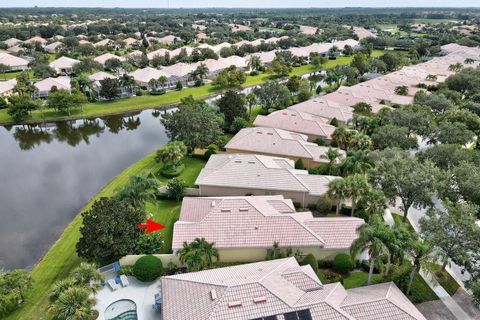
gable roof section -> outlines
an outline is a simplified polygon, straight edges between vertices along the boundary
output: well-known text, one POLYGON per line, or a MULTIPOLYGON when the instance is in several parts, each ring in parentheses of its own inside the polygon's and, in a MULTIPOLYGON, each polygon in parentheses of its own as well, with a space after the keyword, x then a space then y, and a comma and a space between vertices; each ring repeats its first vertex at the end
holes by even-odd
POLYGON ((288 107, 291 109, 331 119, 335 118, 340 121, 346 123, 352 120, 353 116, 353 112, 349 109, 341 106, 334 102, 329 100, 324 97, 316 98, 288 107))
POLYGON ((51 67, 55 69, 65 69, 72 68, 74 64, 81 62, 78 60, 63 56, 55 60, 49 64, 50 66, 51 67))
POLYGON ((132 76, 135 80, 135 81, 143 83, 148 83, 151 79, 155 79, 157 80, 162 76, 166 76, 168 79, 171 75, 161 70, 150 67, 147 67, 142 69, 138 69, 128 75, 132 76))
MULTIPOLYGON (((309 159, 318 162, 329 162, 323 157, 329 148, 307 141, 308 137, 302 134, 270 127, 255 127, 253 128, 243 128, 226 144, 225 149, 239 150, 254 153, 258 153, 298 158, 309 159)), ((340 150, 341 154, 345 155, 344 151, 340 150)))
POLYGON ((0 63, 6 65, 10 67, 25 66, 29 65, 29 61, 25 59, 18 57, 15 56, 4 52, 0 52, 0 63))
POLYGON ((314 186, 317 191, 321 185, 325 185, 325 189, 332 177, 317 175, 312 175, 310 179, 301 180, 299 176, 308 176, 308 171, 304 170, 295 170, 293 161, 285 158, 246 154, 217 154, 211 156, 209 160, 198 176, 195 185, 217 186, 266 190, 291 191, 310 193, 310 189, 314 186))

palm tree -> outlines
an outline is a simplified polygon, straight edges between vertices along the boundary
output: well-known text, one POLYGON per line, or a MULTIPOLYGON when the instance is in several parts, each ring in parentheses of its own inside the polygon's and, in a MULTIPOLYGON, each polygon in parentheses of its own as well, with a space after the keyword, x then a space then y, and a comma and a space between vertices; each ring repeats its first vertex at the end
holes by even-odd
POLYGON ((75 280, 71 278, 67 278, 67 279, 60 280, 55 282, 50 292, 49 297, 52 302, 56 301, 59 297, 61 293, 65 292, 68 289, 77 285, 75 280))
POLYGON ((363 174, 354 174, 345 178, 346 190, 346 196, 351 199, 351 216, 353 216, 358 202, 362 201, 365 197, 370 191, 371 187, 367 180, 366 176, 363 174))
POLYGON ((170 167, 174 170, 176 167, 187 153, 187 148, 185 144, 181 141, 172 141, 157 151, 156 160, 162 162, 165 167, 170 167))
POLYGON ((384 241, 386 228, 385 223, 378 217, 374 217, 370 223, 361 225, 357 230, 359 234, 359 236, 352 244, 350 248, 350 254, 354 259, 365 250, 367 250, 369 255, 369 262, 370 266, 368 280, 367 284, 370 285, 372 282, 372 278, 374 266, 377 259, 382 259, 391 256, 387 245, 384 241))
POLYGON ((476 61, 475 60, 470 58, 466 58, 464 62, 466 64, 472 64, 476 61))
POLYGON ((339 215, 342 202, 346 197, 347 193, 347 187, 344 179, 336 179, 334 180, 329 182, 328 187, 327 196, 331 199, 337 202, 336 209, 336 215, 339 215))
POLYGON ((184 242, 182 249, 178 250, 177 254, 179 257, 180 262, 186 265, 189 271, 197 271, 202 270, 205 268, 211 268, 213 265, 213 257, 218 261, 219 257, 218 249, 214 248, 214 243, 209 243, 203 238, 197 238, 191 243, 184 242))
POLYGON ((72 87, 74 87, 81 91, 83 93, 87 95, 88 93, 93 91, 93 81, 91 80, 86 76, 82 74, 72 79, 72 87))
POLYGON ((0 63, 0 73, 2 73, 4 77, 4 80, 7 80, 6 76, 6 72, 10 70, 10 69, 7 65, 3 64, 0 63))
POLYGON ((436 81, 438 77, 436 76, 438 75, 432 74, 428 74, 426 78, 427 81, 436 81))
POLYGON ((139 209, 143 209, 146 201, 153 201, 156 199, 158 184, 156 179, 150 177, 136 176, 132 176, 126 186, 121 189, 117 189, 115 196, 117 200, 128 204, 135 208, 139 209))
POLYGON ((448 68, 450 71, 457 72, 463 69, 463 65, 462 64, 458 62, 458 63, 453 64, 449 65, 449 68, 448 68))
POLYGON ((382 216, 386 208, 387 208, 386 199, 383 192, 377 190, 371 189, 364 197, 362 200, 363 207, 365 212, 370 217, 374 215, 378 215, 382 216))
POLYGON ((259 56, 253 55, 249 57, 248 66, 252 71, 256 71, 260 70, 262 66, 262 62, 259 56))
POLYGON ((321 155, 321 158, 328 159, 329 163, 328 161, 329 176, 330 175, 332 174, 332 170, 338 159, 340 159, 342 155, 339 151, 338 149, 329 147, 329 148, 326 153, 321 155))
POLYGON ((131 76, 125 73, 120 77, 119 82, 120 86, 128 89, 129 94, 132 95, 133 93, 133 89, 134 89, 136 84, 135 79, 131 76))
POLYGON ((332 140, 332 141, 336 142, 337 146, 343 149, 346 149, 348 133, 348 131, 346 128, 342 127, 338 127, 338 129, 337 127, 331 136, 332 140))
POLYGON ((249 113, 250 118, 252 113, 252 108, 257 102, 257 97, 253 91, 251 91, 246 97, 247 105, 248 103, 249 113))
POLYGON ((360 133, 356 130, 350 130, 348 133, 347 140, 346 145, 347 143, 347 149, 353 148, 354 149, 361 150, 370 149, 372 142, 371 138, 367 135, 360 133))
POLYGON ((369 150, 353 150, 349 151, 345 159, 342 164, 342 170, 344 175, 348 175, 358 173, 364 173, 373 167, 369 158, 369 150))
POLYGON ((409 254, 413 261, 413 265, 412 269, 410 273, 406 294, 409 295, 411 290, 412 285, 415 274, 420 271, 420 269, 426 270, 428 272, 432 272, 432 254, 433 250, 431 246, 429 246, 426 242, 419 240, 412 242, 409 247, 409 254))
POLYGON ((152 79, 154 78, 150 79, 148 83, 151 89, 156 89, 156 88, 158 85, 158 80, 156 79, 152 79))
POLYGON ((77 285, 79 284, 84 285, 89 285, 95 291, 98 287, 98 285, 92 285, 93 283, 97 283, 105 279, 101 274, 97 272, 97 269, 95 265, 91 263, 82 262, 78 267, 73 270, 71 275, 77 285))
POLYGON ((208 67, 205 64, 201 63, 191 74, 193 79, 196 80, 200 79, 201 80, 202 80, 208 75, 209 71, 208 67))
POLYGON ((90 292, 88 289, 80 287, 71 287, 59 295, 58 299, 49 307, 49 311, 53 314, 56 320, 84 320, 93 319, 97 313, 93 308, 95 304, 95 299, 90 298, 90 292))

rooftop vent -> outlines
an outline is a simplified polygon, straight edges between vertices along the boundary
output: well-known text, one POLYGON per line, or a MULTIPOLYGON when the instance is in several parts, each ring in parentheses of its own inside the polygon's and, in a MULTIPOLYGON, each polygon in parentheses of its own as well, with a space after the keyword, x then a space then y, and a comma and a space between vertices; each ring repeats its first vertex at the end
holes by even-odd
POLYGON ((239 208, 239 211, 244 212, 248 211, 250 209, 246 208, 239 208))
POLYGON ((249 164, 255 164, 257 162, 253 161, 248 161, 249 164))
POLYGON ((230 308, 234 307, 238 307, 242 305, 242 302, 240 301, 232 301, 228 303, 228 307, 230 308))
POLYGON ((231 210, 229 209, 221 209, 221 212, 231 212, 231 210))
POLYGON ((267 133, 267 135, 273 135, 273 133, 267 133))
POLYGON ((256 297, 253 299, 254 303, 257 303, 266 302, 267 299, 266 296, 259 296, 261 297, 256 297))
POLYGON ((215 201, 212 201, 211 204, 212 207, 215 207, 216 204, 215 201))
POLYGON ((213 289, 210 291, 210 295, 212 300, 216 300, 217 298, 217 294, 215 289, 213 289))

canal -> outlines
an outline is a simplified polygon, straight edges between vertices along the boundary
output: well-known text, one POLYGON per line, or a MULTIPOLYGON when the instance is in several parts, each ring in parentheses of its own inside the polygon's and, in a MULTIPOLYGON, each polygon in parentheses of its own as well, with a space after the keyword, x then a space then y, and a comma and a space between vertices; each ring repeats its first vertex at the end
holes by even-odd
POLYGON ((148 110, 128 116, 112 116, 88 120, 82 120, 34 126, 0 127, 0 268, 6 269, 32 267, 59 236, 78 211, 110 180, 132 163, 165 144, 168 140, 160 120, 160 111, 148 110))

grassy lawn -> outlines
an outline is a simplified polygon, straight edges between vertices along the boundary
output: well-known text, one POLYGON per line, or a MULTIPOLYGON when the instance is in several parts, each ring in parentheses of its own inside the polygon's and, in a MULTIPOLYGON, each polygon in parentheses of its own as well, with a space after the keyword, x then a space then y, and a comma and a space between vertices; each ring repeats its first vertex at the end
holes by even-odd
POLYGON ((453 296, 460 286, 456 280, 446 271, 441 271, 441 266, 436 264, 431 267, 433 268, 435 272, 435 276, 441 286, 447 291, 449 295, 453 296))
MULTIPOLYGON (((189 187, 193 187, 196 179, 199 173, 206 163, 204 160, 199 159, 195 158, 188 157, 183 160, 185 168, 178 178, 184 180, 188 188, 189 187)), ((159 175, 157 175, 158 179, 162 185, 166 185, 169 179, 159 175)))
MULTIPOLYGON (((343 283, 345 288, 348 289, 366 286, 368 281, 368 273, 366 272, 361 271, 351 272, 348 276, 343 277, 343 283)), ((373 284, 379 283, 383 282, 382 281, 383 276, 380 274, 373 274, 373 284)))
MULTIPOLYGON (((22 71, 16 71, 12 72, 8 72, 0 75, 0 81, 3 80, 8 80, 16 78, 18 75, 22 73, 22 71)), ((29 71, 29 76, 32 80, 34 78, 33 71, 29 71)))
MULTIPOLYGON (((47 294, 55 281, 65 278, 70 272, 74 268, 80 263, 80 258, 76 255, 75 246, 80 236, 80 228, 82 224, 82 220, 79 213, 68 226, 60 237, 34 268, 32 272, 33 284, 33 288, 29 293, 27 297, 27 301, 25 305, 6 319, 17 319, 21 320, 26 319, 51 319, 46 310, 49 303, 47 294)), ((82 212, 89 209, 95 200, 101 197, 108 197, 113 195, 116 189, 125 185, 131 176, 140 175, 145 176, 158 171, 160 164, 155 162, 155 153, 151 153, 146 157, 135 163, 126 169, 118 175, 111 181, 93 198, 88 203, 80 212, 82 212)), ((153 220, 166 225, 166 229, 162 230, 165 236, 165 252, 169 252, 171 247, 173 224, 178 218, 180 210, 180 202, 165 200, 161 200, 154 203, 147 203, 147 211, 153 214, 153 220)), ((186 165, 192 164, 193 168, 184 171, 179 177, 189 182, 194 180, 203 166, 204 162, 200 160, 186 158, 186 165)))
MULTIPOLYGON (((179 91, 170 91, 163 95, 157 96, 146 95, 142 96, 119 99, 109 102, 102 102, 88 103, 83 106, 83 111, 79 109, 72 112, 71 116, 68 116, 63 113, 57 112, 52 109, 45 109, 43 115, 47 121, 76 119, 123 113, 130 111, 135 111, 171 105, 178 103, 181 99, 191 95, 195 98, 204 98, 222 91, 210 84, 199 87, 186 88, 179 91)), ((247 76, 246 82, 241 87, 251 87, 265 82, 269 80, 271 76, 270 74, 260 74, 256 76, 247 76)), ((335 60, 328 60, 322 67, 322 69, 328 69, 339 65, 351 63, 352 57, 340 57, 335 60)), ((311 65, 304 65, 293 69, 290 75, 302 75, 313 71, 311 65)), ((8 114, 6 108, 0 111, 0 124, 8 124, 12 122, 11 118, 8 114)), ((26 121, 32 123, 42 121, 42 112, 39 110, 32 112, 32 118, 26 121)), ((383 51, 376 50, 372 52, 372 56, 377 57, 383 54, 383 51)))

